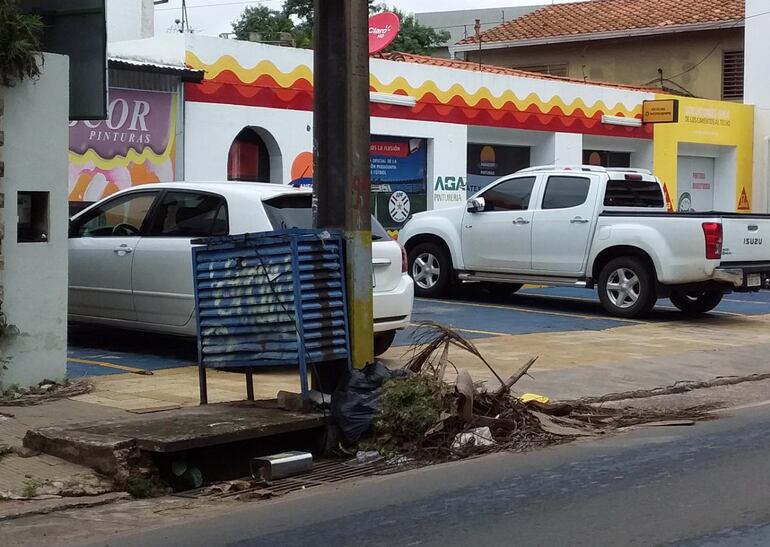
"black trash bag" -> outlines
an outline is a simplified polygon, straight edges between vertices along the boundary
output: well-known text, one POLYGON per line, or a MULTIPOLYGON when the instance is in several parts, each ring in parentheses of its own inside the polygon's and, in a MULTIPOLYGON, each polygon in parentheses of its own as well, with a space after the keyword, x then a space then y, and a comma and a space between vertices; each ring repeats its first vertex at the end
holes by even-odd
POLYGON ((379 408, 382 384, 389 379, 405 377, 411 374, 408 370, 400 369, 391 370, 379 362, 368 365, 362 370, 352 369, 332 395, 331 404, 332 414, 344 440, 349 444, 355 443, 365 433, 371 428, 379 408))

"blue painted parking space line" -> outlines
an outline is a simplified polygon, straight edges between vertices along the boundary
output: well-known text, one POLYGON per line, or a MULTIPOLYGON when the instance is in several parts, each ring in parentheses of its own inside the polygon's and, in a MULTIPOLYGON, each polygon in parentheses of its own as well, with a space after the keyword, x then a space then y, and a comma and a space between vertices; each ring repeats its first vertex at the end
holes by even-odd
MULTIPOLYGON (((627 321, 604 317, 588 317, 568 312, 560 313, 551 311, 523 310, 519 307, 459 301, 452 302, 416 299, 414 305, 412 323, 429 320, 436 321, 458 330, 464 336, 470 339, 486 338, 497 335, 514 334, 527 334, 541 332, 559 332, 583 330, 602 330, 631 324, 627 321)), ((414 342, 411 335, 414 331, 412 327, 398 334, 394 345, 409 345, 414 342)))
POLYGON ((133 371, 126 369, 135 369, 139 371, 149 371, 183 367, 195 365, 192 361, 170 356, 161 356, 142 352, 138 348, 136 352, 114 351, 105 351, 99 348, 91 348, 71 346, 68 349, 68 359, 67 368, 69 377, 79 377, 91 375, 121 374, 133 371), (103 366, 97 363, 106 363, 103 366))
MULTIPOLYGON (((723 300, 713 313, 728 315, 736 314, 741 315, 755 315, 770 314, 770 291, 762 291, 757 293, 733 293, 726 295, 723 300)), ((599 303, 598 295, 595 290, 565 287, 549 288, 523 289, 516 294, 525 295, 532 295, 556 299, 560 298, 580 300, 599 303)), ((661 299, 655 309, 677 310, 668 299, 661 299)))
POLYGON ((117 374, 121 373, 121 371, 94 365, 82 364, 69 361, 68 360, 66 369, 68 377, 71 379, 76 379, 93 376, 99 376, 117 374))

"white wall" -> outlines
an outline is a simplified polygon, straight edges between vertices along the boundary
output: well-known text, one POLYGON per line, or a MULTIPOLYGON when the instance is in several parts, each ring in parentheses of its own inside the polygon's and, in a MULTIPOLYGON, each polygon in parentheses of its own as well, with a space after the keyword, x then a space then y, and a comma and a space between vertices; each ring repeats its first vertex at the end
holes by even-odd
POLYGON ((44 72, 36 82, 26 81, 12 88, 0 88, 0 97, 5 103, 5 113, 0 119, 0 127, 5 133, 5 144, 0 149, 0 156, 5 163, 5 177, 0 180, 0 190, 4 195, 5 208, 4 212, 5 230, 2 246, 5 268, 3 275, 4 294, 3 311, 10 322, 19 328, 21 335, 2 348, 3 355, 10 357, 9 369, 0 375, 0 382, 5 385, 31 385, 45 378, 60 379, 66 374, 67 328, 68 240, 68 210, 66 181, 68 169, 68 60, 66 56, 46 54, 44 72), (47 243, 17 243, 17 192, 26 191, 49 191, 49 235, 47 243))
MULTIPOLYGON (((291 167, 296 156, 303 152, 312 152, 312 112, 229 105, 187 102, 185 116, 185 179, 191 181, 226 180, 228 152, 234 138, 245 127, 250 126, 262 128, 274 137, 280 149, 280 158, 271 153, 271 182, 287 184, 291 179, 291 167), (280 170, 276 170, 276 161, 280 166, 280 170)), ((429 143, 429 151, 427 175, 428 183, 428 208, 453 206, 465 200, 465 189, 439 191, 434 197, 434 188, 438 178, 454 177, 454 182, 466 176, 467 127, 462 125, 383 118, 371 118, 371 134, 427 138, 429 143)))
POLYGON ((185 179, 189 181, 227 180, 227 159, 229 150, 233 140, 244 127, 251 126, 262 128, 274 136, 280 148, 280 180, 275 169, 276 155, 271 155, 271 182, 289 183, 292 163, 299 153, 312 150, 312 112, 274 109, 233 105, 188 102, 185 106, 185 170, 185 179))
POLYGON ((770 212, 770 146, 768 142, 770 138, 770 72, 767 68, 767 55, 770 50, 770 15, 767 0, 746 0, 744 88, 744 103, 755 104, 753 190, 753 211, 758 212, 770 212))
POLYGON ((109 42, 149 38, 154 35, 154 5, 153 0, 107 0, 106 4, 107 26, 107 37, 109 42))

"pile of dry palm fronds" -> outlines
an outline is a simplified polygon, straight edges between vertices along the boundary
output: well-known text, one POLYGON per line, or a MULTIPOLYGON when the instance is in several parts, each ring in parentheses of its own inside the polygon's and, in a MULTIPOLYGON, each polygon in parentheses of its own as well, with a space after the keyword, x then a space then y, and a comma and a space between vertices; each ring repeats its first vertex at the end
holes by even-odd
POLYGON ((437 386, 442 402, 440 417, 435 424, 412 439, 403 448, 410 456, 423 459, 446 459, 499 450, 523 450, 568 441, 577 437, 601 435, 623 427, 642 424, 671 425, 688 425, 699 419, 706 419, 713 407, 700 406, 674 410, 626 408, 608 408, 581 403, 523 402, 511 393, 513 387, 530 369, 538 357, 532 358, 507 380, 503 380, 493 367, 481 354, 474 344, 452 329, 434 322, 424 322, 419 325, 405 368, 429 380, 430 385, 437 386), (467 370, 457 368, 450 359, 451 347, 466 351, 478 358, 490 371, 499 385, 487 387, 474 381, 467 370), (453 386, 446 379, 448 368, 457 374, 453 386))

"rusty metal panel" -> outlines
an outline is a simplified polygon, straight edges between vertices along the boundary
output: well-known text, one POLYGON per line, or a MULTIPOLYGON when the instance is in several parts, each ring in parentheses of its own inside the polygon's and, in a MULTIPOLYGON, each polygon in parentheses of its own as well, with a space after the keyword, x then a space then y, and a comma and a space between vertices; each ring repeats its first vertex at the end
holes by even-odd
POLYGON ((322 230, 295 230, 203 239, 193 242, 202 246, 193 247, 193 265, 200 366, 208 368, 238 368, 298 364, 305 389, 307 364, 344 359, 349 361, 349 340, 347 319, 343 240, 339 233, 322 230))

